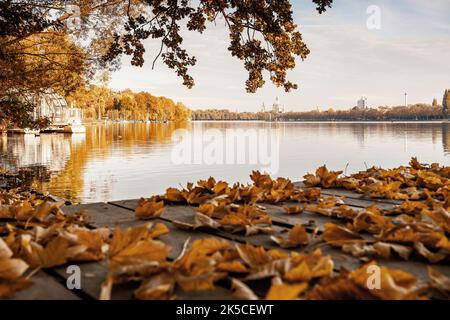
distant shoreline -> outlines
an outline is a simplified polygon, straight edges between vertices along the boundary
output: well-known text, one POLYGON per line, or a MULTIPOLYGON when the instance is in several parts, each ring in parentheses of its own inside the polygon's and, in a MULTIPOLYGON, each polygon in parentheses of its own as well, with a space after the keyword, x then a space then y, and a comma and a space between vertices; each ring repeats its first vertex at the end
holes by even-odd
POLYGON ((278 121, 252 120, 253 119, 245 120, 236 120, 232 119, 232 120, 221 119, 219 120, 190 120, 193 122, 248 122, 271 123, 450 123, 450 119, 446 120, 441 119, 439 120, 288 120, 278 121))

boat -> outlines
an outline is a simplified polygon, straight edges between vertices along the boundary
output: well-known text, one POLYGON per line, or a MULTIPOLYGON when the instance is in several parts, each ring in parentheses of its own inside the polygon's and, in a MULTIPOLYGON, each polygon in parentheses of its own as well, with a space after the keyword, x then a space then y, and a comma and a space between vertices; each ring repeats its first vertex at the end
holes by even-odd
POLYGON ((21 128, 10 128, 9 130, 8 128, 8 133, 19 134, 32 134, 37 135, 41 132, 40 131, 39 129, 21 128))
POLYGON ((85 133, 86 131, 86 130, 85 126, 80 124, 76 125, 72 124, 73 125, 68 125, 63 127, 63 132, 66 133, 85 133))
POLYGON ((44 129, 41 129, 41 133, 63 133, 64 131, 64 127, 58 126, 51 126, 44 129))

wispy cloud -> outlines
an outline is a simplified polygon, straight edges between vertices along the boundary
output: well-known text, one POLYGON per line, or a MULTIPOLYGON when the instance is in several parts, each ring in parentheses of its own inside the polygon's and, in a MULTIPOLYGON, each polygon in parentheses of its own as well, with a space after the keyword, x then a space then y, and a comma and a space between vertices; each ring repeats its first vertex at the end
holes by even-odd
POLYGON ((182 87, 180 79, 160 61, 155 70, 151 70, 151 63, 158 47, 158 42, 148 41, 146 48, 146 65, 142 68, 130 67, 124 60, 124 67, 113 76, 112 86, 117 89, 131 88, 138 90, 147 90, 157 95, 165 95, 184 102, 193 108, 222 107, 243 110, 258 110, 263 102, 270 105, 277 95, 288 110, 306 110, 319 106, 323 107, 346 108, 354 105, 359 96, 366 95, 371 106, 401 104, 403 93, 408 90, 411 102, 430 102, 435 97, 440 98, 444 89, 450 87, 450 65, 447 60, 450 49, 449 17, 450 11, 450 0, 395 0, 358 0, 336 1, 332 9, 323 15, 318 15, 309 0, 293 1, 295 18, 311 51, 310 57, 304 62, 299 62, 297 68, 290 73, 290 78, 300 84, 300 89, 288 94, 269 83, 256 94, 245 94, 244 85, 247 76, 241 62, 232 57, 228 51, 228 35, 225 26, 220 22, 202 35, 184 32, 186 48, 198 58, 198 64, 191 70, 197 85, 192 91, 182 87), (367 15, 366 10, 369 5, 378 5, 381 10, 381 30, 367 30, 366 25, 367 15))

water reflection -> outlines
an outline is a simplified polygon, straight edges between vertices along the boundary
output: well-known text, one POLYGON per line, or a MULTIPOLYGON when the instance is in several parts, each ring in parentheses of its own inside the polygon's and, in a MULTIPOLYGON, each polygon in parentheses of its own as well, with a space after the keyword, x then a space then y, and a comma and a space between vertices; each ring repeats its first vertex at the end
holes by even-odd
POLYGON ((450 153, 450 123, 443 123, 442 126, 442 141, 443 147, 445 154, 449 155, 450 153))
POLYGON ((212 175, 230 181, 248 181, 248 173, 258 166, 250 165, 174 165, 170 159, 174 143, 171 138, 174 131, 179 128, 191 130, 205 130, 211 127, 225 133, 227 129, 252 129, 259 128, 276 129, 280 136, 279 169, 278 175, 300 180, 304 173, 326 163, 331 169, 343 169, 347 167, 348 172, 361 170, 370 165, 390 167, 406 163, 411 156, 418 156, 422 162, 438 162, 449 165, 450 149, 450 123, 278 123, 256 122, 197 122, 191 123, 148 124, 113 124, 89 126, 85 135, 44 134, 40 136, 26 135, 2 135, 0 142, 0 165, 9 169, 33 168, 34 187, 75 201, 86 202, 106 201, 140 197, 162 192, 167 188, 212 175))

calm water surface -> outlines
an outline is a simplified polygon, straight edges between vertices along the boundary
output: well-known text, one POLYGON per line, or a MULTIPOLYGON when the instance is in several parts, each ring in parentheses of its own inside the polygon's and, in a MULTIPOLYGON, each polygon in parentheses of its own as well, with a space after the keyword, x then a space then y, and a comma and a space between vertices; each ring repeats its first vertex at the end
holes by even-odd
MULTIPOLYGON (((35 175, 34 187, 71 200, 84 203, 137 198, 163 192, 167 187, 184 185, 188 182, 212 176, 232 182, 237 181, 248 182, 251 170, 260 169, 262 164, 175 164, 173 158, 173 151, 177 144, 172 138, 176 129, 184 129, 191 134, 197 134, 213 128, 216 134, 223 134, 231 129, 241 129, 266 133, 274 137, 278 147, 276 155, 279 160, 279 169, 276 175, 288 177, 299 181, 305 173, 325 164, 331 169, 352 173, 372 165, 391 167, 407 163, 412 156, 417 156, 421 162, 437 162, 450 166, 450 123, 275 123, 253 122, 196 122, 192 123, 147 124, 111 124, 88 126, 86 134, 66 135, 62 134, 22 135, 2 135, 0 142, 0 166, 12 170, 20 168, 31 168, 35 175)), ((254 147, 250 144, 245 144, 246 149, 254 147)))

